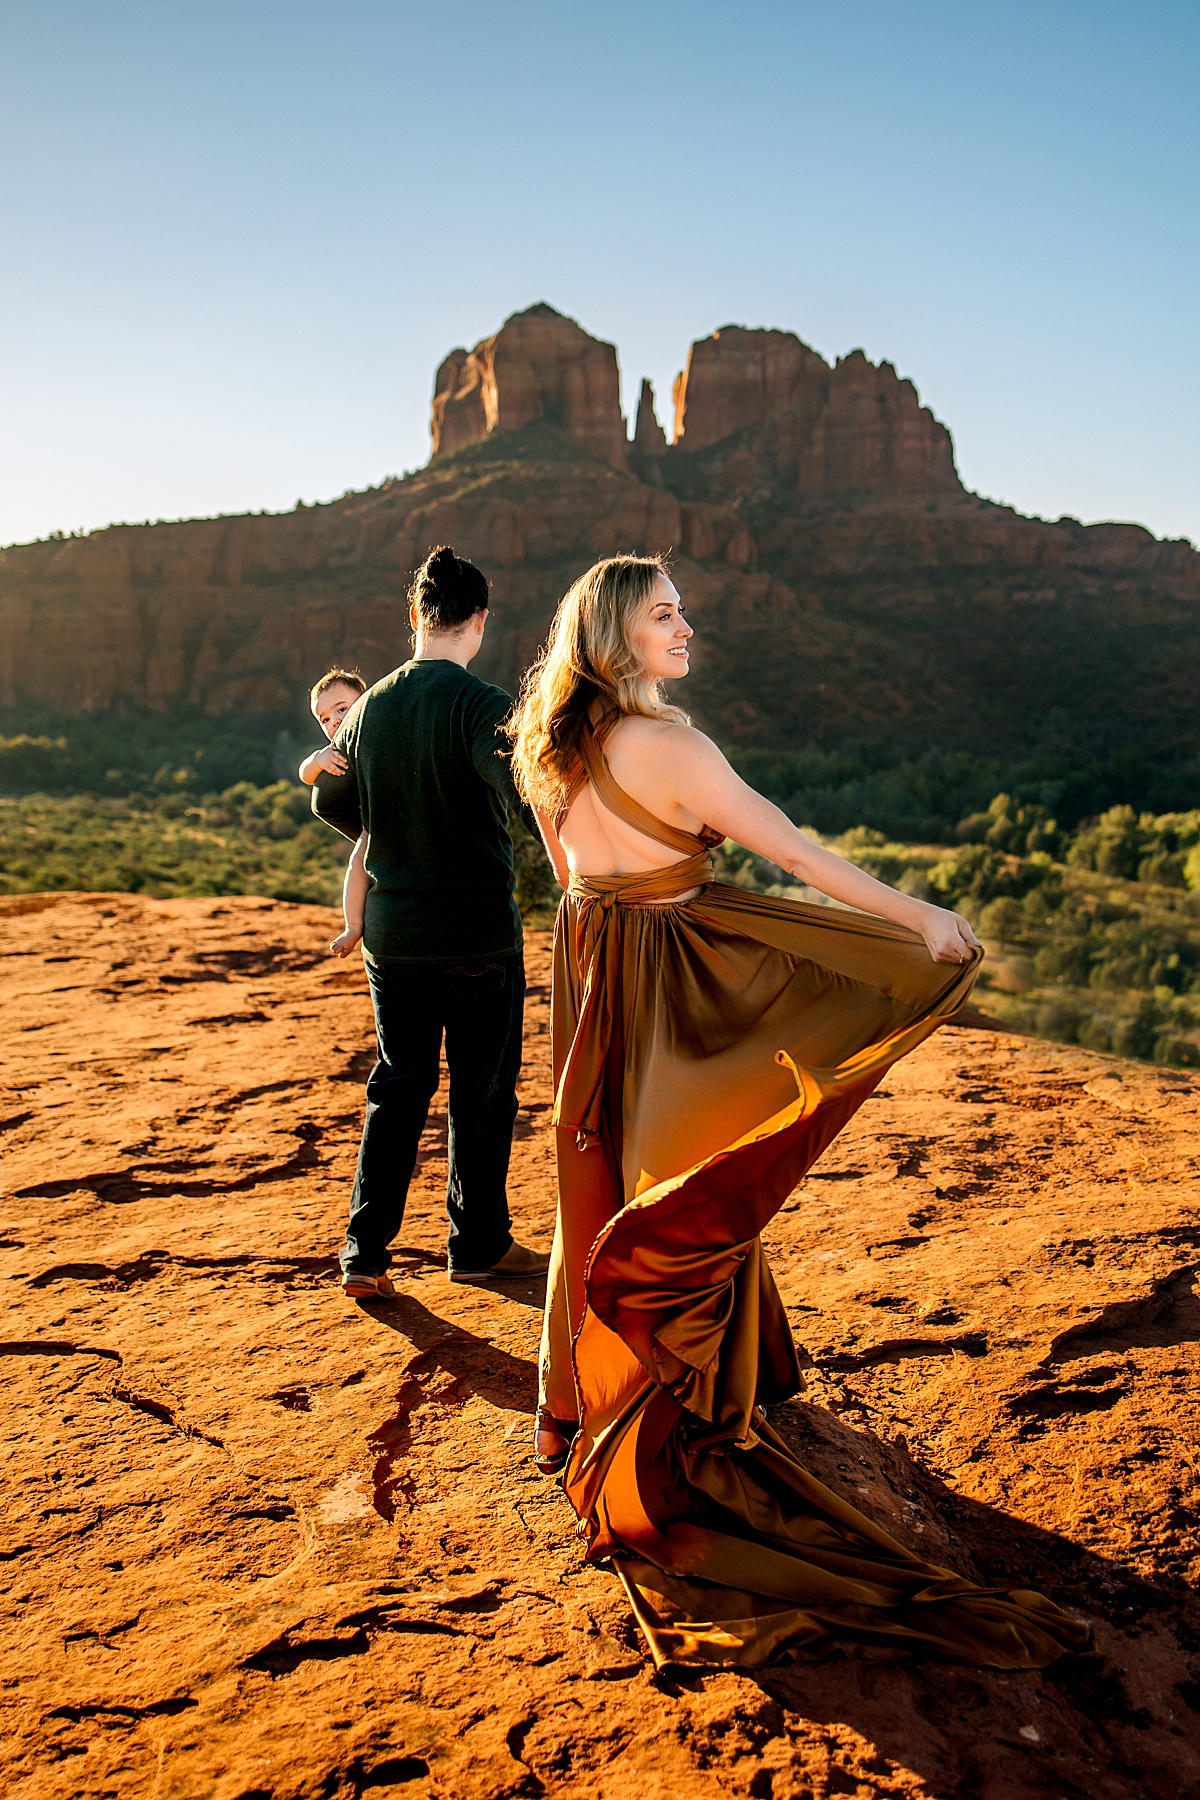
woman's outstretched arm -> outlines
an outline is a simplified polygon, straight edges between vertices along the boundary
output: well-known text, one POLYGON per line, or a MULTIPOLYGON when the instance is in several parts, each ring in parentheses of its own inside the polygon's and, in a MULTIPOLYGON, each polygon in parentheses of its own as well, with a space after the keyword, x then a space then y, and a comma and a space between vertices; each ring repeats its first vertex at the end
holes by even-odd
POLYGON ((677 803, 731 839, 782 867, 806 884, 847 905, 909 927, 923 937, 934 961, 963 961, 979 941, 963 916, 899 892, 804 835, 779 808, 742 781, 713 742, 689 727, 673 726, 665 734, 663 767, 677 803))

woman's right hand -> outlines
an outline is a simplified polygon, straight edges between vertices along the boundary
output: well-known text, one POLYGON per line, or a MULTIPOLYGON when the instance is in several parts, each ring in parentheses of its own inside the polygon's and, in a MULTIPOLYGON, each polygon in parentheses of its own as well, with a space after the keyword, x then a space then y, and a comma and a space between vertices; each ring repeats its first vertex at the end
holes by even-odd
POLYGON ((971 960, 971 950, 982 948, 968 921, 955 912, 928 904, 918 928, 933 961, 941 963, 965 963, 971 960))

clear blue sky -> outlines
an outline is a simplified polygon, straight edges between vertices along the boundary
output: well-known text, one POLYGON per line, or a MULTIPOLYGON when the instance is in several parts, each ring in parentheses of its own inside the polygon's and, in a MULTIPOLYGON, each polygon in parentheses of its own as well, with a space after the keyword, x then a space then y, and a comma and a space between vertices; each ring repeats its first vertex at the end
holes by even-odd
POLYGON ((4 244, 0 543, 115 521, 285 507, 362 486, 426 461, 432 374, 447 349, 485 337, 511 312, 543 298, 618 345, 627 404, 649 374, 664 414, 690 340, 727 321, 792 329, 830 358, 857 346, 895 363, 953 432, 962 476, 977 491, 1047 517, 1136 519, 1161 534, 1200 537, 1200 9, 1195 0, 688 0, 489 0, 103 0, 5 0, 0 7, 0 219, 4 244))

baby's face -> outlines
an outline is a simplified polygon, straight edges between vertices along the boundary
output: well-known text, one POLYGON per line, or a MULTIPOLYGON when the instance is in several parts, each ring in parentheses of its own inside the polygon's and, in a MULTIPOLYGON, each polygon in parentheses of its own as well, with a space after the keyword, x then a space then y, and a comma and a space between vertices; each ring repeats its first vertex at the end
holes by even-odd
POLYGON ((346 715, 361 696, 346 683, 331 683, 318 697, 313 709, 316 717, 328 739, 332 740, 346 715))

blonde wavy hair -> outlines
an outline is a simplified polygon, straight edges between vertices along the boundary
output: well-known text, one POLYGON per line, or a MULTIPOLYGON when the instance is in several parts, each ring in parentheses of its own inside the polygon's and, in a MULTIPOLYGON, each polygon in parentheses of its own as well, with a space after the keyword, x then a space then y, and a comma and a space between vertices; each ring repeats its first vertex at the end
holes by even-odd
POLYGON ((645 684, 642 660, 631 635, 659 580, 669 574, 664 558, 627 555, 601 559, 574 583, 559 604, 548 640, 523 679, 519 701, 506 729, 513 742, 512 769, 521 797, 553 814, 566 794, 577 759, 582 725, 590 715, 593 724, 612 711, 688 724, 687 714, 664 699, 660 682, 645 684))

